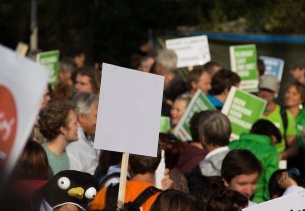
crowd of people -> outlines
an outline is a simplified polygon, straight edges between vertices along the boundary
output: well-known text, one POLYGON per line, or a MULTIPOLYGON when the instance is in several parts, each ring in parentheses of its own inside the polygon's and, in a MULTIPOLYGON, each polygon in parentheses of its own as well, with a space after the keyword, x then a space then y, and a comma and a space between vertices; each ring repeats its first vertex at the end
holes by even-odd
POLYGON ((194 67, 185 76, 177 70, 178 57, 173 50, 165 49, 152 53, 146 39, 131 59, 130 68, 145 72, 164 76, 164 86, 161 115, 170 118, 170 130, 159 134, 158 156, 154 157, 130 154, 129 160, 124 202, 117 203, 121 168, 122 153, 93 148, 97 118, 102 71, 101 66, 86 65, 86 53, 80 50, 72 51, 68 58, 61 58, 58 74, 58 82, 54 87, 46 86, 39 113, 32 132, 1 196, 1 210, 110 210, 139 210, 164 211, 168 210, 239 211, 247 207, 302 190, 304 186, 305 170, 305 137, 304 133, 305 117, 305 62, 297 62, 290 67, 292 80, 281 87, 277 78, 272 75, 264 74, 264 63, 258 59, 258 75, 259 79, 258 92, 253 94, 267 101, 262 117, 255 122, 247 133, 241 133, 239 140, 230 140, 232 131, 230 119, 221 110, 232 86, 238 87, 241 81, 239 75, 215 61, 194 67), (183 142, 176 137, 173 131, 179 122, 197 89, 201 91, 217 110, 206 110, 195 113, 189 122, 192 140, 183 142), (166 169, 162 183, 162 190, 155 187, 155 172, 161 160, 161 150, 165 151, 165 163, 166 169), (277 104, 275 99, 281 89, 285 89, 284 101, 282 105, 277 104), (287 159, 287 168, 279 169, 279 162, 287 159))

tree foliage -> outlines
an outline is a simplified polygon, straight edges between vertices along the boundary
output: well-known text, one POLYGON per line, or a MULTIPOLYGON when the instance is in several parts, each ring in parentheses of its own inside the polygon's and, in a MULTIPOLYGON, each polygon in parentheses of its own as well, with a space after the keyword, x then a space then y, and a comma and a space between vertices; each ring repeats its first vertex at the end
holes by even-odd
MULTIPOLYGON (((147 35, 149 30, 153 31, 164 30, 176 30, 182 27, 198 31, 226 33, 256 33, 290 35, 305 35, 305 24, 305 0, 254 0, 250 1, 238 0, 225 1, 221 0, 204 0, 200 1, 180 0, 83 0, 37 0, 38 12, 39 44, 39 48, 43 50, 59 49, 63 55, 73 45, 84 49, 92 60, 104 59, 106 58, 120 65, 128 66, 130 55, 138 46, 138 42, 143 35, 147 35)), ((31 1, 7 0, 1 0, 0 7, 0 42, 14 49, 19 40, 29 43, 30 29, 30 13, 31 1)))

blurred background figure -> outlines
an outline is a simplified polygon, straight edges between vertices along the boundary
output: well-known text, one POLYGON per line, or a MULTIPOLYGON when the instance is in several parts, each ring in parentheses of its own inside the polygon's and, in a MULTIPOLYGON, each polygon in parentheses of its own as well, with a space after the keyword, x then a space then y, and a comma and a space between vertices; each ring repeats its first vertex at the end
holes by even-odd
POLYGON ((76 68, 74 65, 73 61, 70 59, 64 59, 66 60, 62 60, 59 64, 58 78, 58 82, 61 82, 66 83, 72 86, 73 82, 72 79, 72 75, 75 74, 76 68))
POLYGON ((67 53, 67 58, 72 60, 74 64, 77 69, 81 68, 85 66, 86 59, 86 55, 85 51, 80 48, 76 47, 69 49, 67 53))
POLYGON ((78 124, 77 128, 78 140, 75 142, 69 144, 66 148, 68 157, 69 157, 70 167, 71 170, 75 170, 85 172, 93 175, 98 164, 99 154, 100 150, 93 148, 94 138, 96 127, 97 116, 98 108, 98 97, 92 93, 79 92, 75 94, 72 100, 76 105, 77 109, 77 120, 78 124))
POLYGON ((171 133, 173 134, 175 126, 178 124, 184 113, 188 105, 191 100, 191 97, 188 95, 185 94, 178 96, 175 100, 171 108, 170 115, 171 133))
POLYGON ((258 78, 260 78, 263 74, 264 76, 265 70, 265 64, 263 60, 261 59, 257 59, 257 63, 258 73, 258 78))
POLYGON ((53 91, 51 86, 50 83, 48 83, 45 89, 41 104, 40 109, 35 122, 31 136, 31 138, 39 143, 41 143, 45 142, 45 138, 43 136, 40 132, 39 127, 39 119, 43 112, 43 111, 52 99, 53 91))
POLYGON ((74 94, 74 91, 73 86, 67 83, 63 82, 58 82, 55 86, 53 91, 52 98, 53 101, 60 100, 71 100, 74 94))
POLYGON ((188 73, 187 82, 187 83, 189 90, 190 95, 192 96, 196 93, 198 89, 206 96, 211 89, 211 77, 207 69, 204 68, 204 66, 195 66, 193 70, 192 71, 188 73))
POLYGON ((236 73, 226 69, 221 69, 213 76, 211 84, 212 87, 207 96, 210 101, 216 108, 216 109, 221 110, 226 100, 230 90, 232 86, 234 86, 238 87, 241 80, 239 76, 236 73))
POLYGON ((183 146, 182 142, 178 141, 172 141, 170 140, 168 135, 166 134, 160 134, 159 137, 159 144, 162 150, 164 150, 165 154, 165 167, 170 170, 169 171, 169 175, 173 182, 171 189, 173 189, 181 191, 187 193, 189 193, 186 177, 176 168, 182 149, 183 146))
POLYGON ((291 113, 294 120, 295 120, 297 136, 297 143, 299 148, 299 152, 295 157, 290 160, 290 164, 299 169, 302 177, 305 178, 305 168, 304 164, 305 156, 305 141, 303 137, 303 133, 305 124, 305 110, 304 106, 305 100, 305 85, 302 83, 298 81, 294 81, 292 82, 287 84, 285 88, 284 103, 284 107, 291 113))
POLYGON ((81 92, 87 92, 95 94, 97 96, 99 96, 101 79, 101 75, 100 71, 95 69, 92 67, 85 67, 83 68, 78 70, 76 74, 76 77, 74 83, 74 87, 76 91, 81 92))
POLYGON ((299 81, 300 83, 305 84, 305 61, 303 60, 301 60, 296 62, 290 66, 290 73, 293 79, 299 81))
POLYGON ((200 141, 200 137, 198 129, 200 117, 204 114, 203 111, 194 114, 189 123, 190 125, 190 129, 192 140, 183 143, 183 147, 177 164, 177 167, 181 173, 185 174, 188 173, 204 159, 207 153, 203 148, 203 147, 200 141))
POLYGON ((304 179, 300 176, 300 172, 297 168, 294 168, 290 169, 280 169, 274 172, 271 177, 269 183, 269 187, 268 185, 269 190, 270 198, 273 199, 286 195, 300 191, 303 191, 305 186, 304 179))
POLYGON ((260 79, 258 87, 258 97, 264 99, 267 103, 265 110, 264 110, 262 118, 266 119, 272 122, 275 126, 279 128, 282 136, 282 139, 280 143, 275 145, 277 150, 280 154, 280 160, 288 160, 297 155, 298 151, 298 147, 296 139, 296 130, 295 121, 291 113, 282 108, 275 102, 275 98, 279 90, 279 83, 277 79, 274 75, 263 75, 260 79))
POLYGON ((155 57, 152 55, 148 55, 146 56, 141 59, 139 67, 137 69, 144 72, 148 72, 148 73, 152 72, 152 66, 154 65, 155 61, 155 57))
POLYGON ((224 188, 222 189, 211 194, 211 195, 208 199, 204 208, 204 211, 240 211, 245 208, 248 207, 248 199, 242 194, 236 191, 224 188))
POLYGON ((209 73, 212 78, 219 70, 223 69, 221 65, 216 61, 210 61, 205 64, 204 65, 204 69, 206 69, 209 73))
POLYGON ((15 210, 32 211, 31 200, 31 195, 37 190, 45 184, 52 176, 51 170, 49 166, 48 159, 45 151, 41 145, 35 141, 29 139, 24 148, 15 167, 12 172, 9 181, 7 185, 4 197, 0 199, 1 204, 0 205, 1 210, 15 210))
POLYGON ((177 72, 177 64, 178 58, 176 53, 172 50, 166 49, 162 49, 158 54, 156 61, 155 71, 157 75, 162 75, 165 77, 164 82, 164 88, 162 106, 162 115, 165 116, 170 116, 170 111, 175 99, 180 95, 186 92, 187 90, 187 86, 186 84, 181 77, 177 72))

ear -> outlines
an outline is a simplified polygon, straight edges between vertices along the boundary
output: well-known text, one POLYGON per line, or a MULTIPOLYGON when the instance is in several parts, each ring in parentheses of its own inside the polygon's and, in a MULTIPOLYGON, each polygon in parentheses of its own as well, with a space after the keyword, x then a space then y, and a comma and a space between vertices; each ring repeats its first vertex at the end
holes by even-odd
POLYGON ((80 124, 81 123, 84 121, 85 115, 83 114, 78 114, 77 116, 77 120, 80 124))
POLYGON ((199 89, 198 88, 197 83, 194 81, 192 81, 191 84, 191 88, 195 90, 199 89))
POLYGON ((202 134, 200 137, 200 141, 202 145, 203 148, 206 149, 206 145, 205 138, 202 134))
POLYGON ((226 87, 223 93, 227 96, 229 92, 229 89, 227 88, 226 87))
POLYGON ((67 134, 66 133, 66 128, 62 126, 60 128, 60 133, 63 135, 67 134))
POLYGON ((225 186, 228 187, 229 185, 227 181, 223 178, 222 179, 222 180, 225 186))

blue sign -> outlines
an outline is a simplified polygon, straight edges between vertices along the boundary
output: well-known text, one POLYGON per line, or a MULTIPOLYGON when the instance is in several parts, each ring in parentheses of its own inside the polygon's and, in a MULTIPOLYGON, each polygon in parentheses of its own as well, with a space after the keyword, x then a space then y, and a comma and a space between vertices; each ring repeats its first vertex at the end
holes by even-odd
POLYGON ((284 60, 277 58, 269 57, 265 56, 261 56, 258 58, 262 59, 265 65, 265 75, 268 74, 275 75, 280 83, 282 76, 284 64, 284 60))

